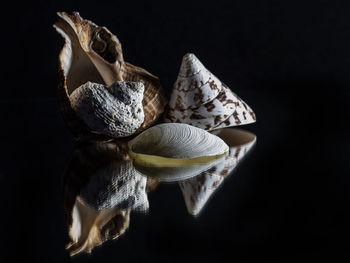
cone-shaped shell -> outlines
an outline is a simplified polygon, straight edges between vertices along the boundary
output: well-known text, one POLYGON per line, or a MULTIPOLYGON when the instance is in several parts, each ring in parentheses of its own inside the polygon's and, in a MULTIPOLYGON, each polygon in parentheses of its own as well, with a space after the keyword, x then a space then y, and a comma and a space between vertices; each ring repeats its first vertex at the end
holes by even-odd
POLYGON ((188 212, 193 215, 198 215, 213 194, 224 180, 235 168, 239 162, 248 152, 256 142, 256 137, 254 134, 238 129, 221 129, 211 132, 225 141, 230 146, 229 154, 219 163, 213 166, 208 170, 193 178, 178 183, 182 191, 188 212))
POLYGON ((165 122, 172 122, 185 123, 207 130, 213 130, 219 126, 224 127, 240 125, 255 122, 255 115, 248 105, 235 94, 223 83, 208 70, 207 70, 194 54, 186 54, 182 61, 179 74, 172 91, 169 103, 169 108, 165 118, 165 122), (231 121, 225 123, 226 119, 231 121))
POLYGON ((88 127, 81 117, 77 116, 71 101, 70 96, 74 90, 89 81, 94 83, 103 84, 109 86, 117 81, 123 81, 143 82, 145 91, 142 102, 145 119, 136 132, 142 131, 154 123, 163 112, 166 101, 158 78, 141 68, 132 65, 124 61, 121 45, 118 39, 109 31, 104 27, 99 27, 90 21, 82 19, 78 13, 69 14, 62 12, 57 15, 61 18, 54 26, 65 40, 65 44, 59 55, 59 80, 58 93, 60 109, 64 119, 67 125, 76 137, 81 137, 90 136, 99 132, 95 131, 88 127))

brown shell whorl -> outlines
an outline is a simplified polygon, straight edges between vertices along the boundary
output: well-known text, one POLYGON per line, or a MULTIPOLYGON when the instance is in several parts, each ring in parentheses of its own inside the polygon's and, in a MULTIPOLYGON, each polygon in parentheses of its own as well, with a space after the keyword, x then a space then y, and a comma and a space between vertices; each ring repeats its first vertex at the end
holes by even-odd
POLYGON ((58 32, 65 40, 65 44, 59 55, 59 73, 58 96, 59 105, 61 113, 65 122, 75 137, 82 139, 89 139, 106 141, 112 138, 90 129, 74 110, 70 96, 74 90, 89 81, 92 82, 109 85, 121 80, 128 81, 142 81, 145 86, 144 96, 142 102, 145 116, 144 121, 135 133, 138 133, 152 125, 160 116, 163 112, 167 101, 163 92, 159 79, 144 69, 134 66, 124 61, 123 56, 121 42, 107 28, 98 26, 92 22, 84 19, 76 12, 70 14, 63 12, 58 12, 60 19, 54 26, 58 32))

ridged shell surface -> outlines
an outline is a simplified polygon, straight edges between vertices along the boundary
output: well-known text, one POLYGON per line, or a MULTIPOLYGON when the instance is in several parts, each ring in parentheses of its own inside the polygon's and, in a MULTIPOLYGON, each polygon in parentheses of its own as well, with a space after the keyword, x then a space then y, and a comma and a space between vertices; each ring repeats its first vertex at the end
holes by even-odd
POLYGON ((186 124, 174 123, 164 123, 152 127, 148 129, 129 142, 129 147, 133 152, 148 155, 161 156, 167 158, 177 158, 179 159, 194 158, 205 156, 215 156, 223 154, 228 151, 228 146, 222 139, 203 130, 186 124))

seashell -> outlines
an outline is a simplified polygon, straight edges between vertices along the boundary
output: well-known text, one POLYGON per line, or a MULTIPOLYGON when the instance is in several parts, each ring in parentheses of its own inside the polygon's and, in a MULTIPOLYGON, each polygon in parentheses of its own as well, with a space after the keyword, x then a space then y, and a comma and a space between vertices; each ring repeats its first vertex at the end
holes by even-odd
POLYGON ((209 131, 218 128, 252 123, 256 121, 255 114, 246 103, 235 94, 223 83, 208 70, 203 65, 194 54, 187 53, 183 58, 179 74, 172 91, 169 103, 169 108, 165 118, 165 122, 175 122, 186 123, 196 127, 204 129, 209 131), (225 123, 226 119, 230 121, 225 123))
POLYGON ((167 124, 160 124, 152 127, 142 133, 128 143, 130 156, 134 159, 135 168, 141 173, 145 175, 153 178, 159 181, 177 181, 192 177, 208 169, 220 161, 228 150, 228 146, 219 138, 203 130, 186 124, 169 123, 167 124))
POLYGON ((136 164, 148 167, 179 167, 196 164, 202 164, 222 157, 229 149, 225 142, 218 137, 198 128, 186 124, 174 123, 164 123, 152 127, 143 132, 128 143, 130 156, 133 158, 136 164))
POLYGON ((128 154, 126 144, 104 143, 96 143, 84 141, 78 144, 67 166, 64 177, 64 190, 65 208, 67 215, 69 237, 71 241, 66 248, 71 250, 70 254, 73 255, 82 252, 90 252, 95 247, 109 240, 114 239, 122 235, 129 226, 130 211, 146 211, 148 208, 148 198, 146 193, 155 189, 158 184, 137 173, 133 167, 128 154))
POLYGON ((70 97, 73 108, 79 117, 80 116, 91 130, 95 131, 114 138, 130 136, 140 127, 144 120, 144 114, 142 104, 142 102, 144 87, 141 82, 128 82, 118 81, 107 87, 102 84, 88 82, 82 85, 73 92, 70 97))
POLYGON ((100 245, 109 240, 116 239, 121 235, 129 228, 130 216, 130 211, 123 211, 116 208, 112 208, 100 210, 97 210, 89 206, 78 196, 71 212, 72 216, 72 223, 69 227, 69 235, 71 242, 67 244, 66 249, 69 249, 71 257, 82 252, 91 253, 92 249, 100 245))
POLYGON ((229 154, 219 163, 197 176, 187 180, 178 183, 183 194, 188 212, 193 215, 198 215, 201 211, 212 195, 219 187, 227 176, 235 169, 237 165, 250 150, 256 142, 256 137, 254 134, 238 129, 224 129, 219 129, 211 132, 225 141, 230 147, 229 154))
POLYGON ((145 119, 136 132, 139 132, 145 129, 155 122, 162 113, 167 102, 158 78, 147 71, 124 61, 121 44, 117 38, 107 28, 98 26, 92 22, 81 18, 79 14, 75 12, 71 14, 62 12, 57 15, 61 18, 54 26, 57 31, 65 40, 65 44, 60 53, 59 58, 59 77, 58 94, 60 109, 65 122, 76 137, 83 137, 98 133, 90 128, 76 113, 70 95, 78 88, 89 81, 95 83, 110 86, 117 81, 125 81, 142 82, 144 85, 144 93, 142 102, 145 119))

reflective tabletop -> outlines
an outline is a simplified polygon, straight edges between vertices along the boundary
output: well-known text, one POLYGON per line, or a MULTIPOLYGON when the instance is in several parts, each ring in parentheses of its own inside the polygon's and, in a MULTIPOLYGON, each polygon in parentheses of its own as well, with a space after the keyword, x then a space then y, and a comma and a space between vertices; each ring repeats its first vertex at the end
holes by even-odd
POLYGON ((330 258, 343 258, 348 254, 347 243, 342 241, 349 232, 348 222, 350 217, 348 210, 350 181, 348 177, 349 168, 344 153, 349 153, 349 141, 340 124, 324 128, 307 118, 303 119, 289 108, 290 98, 281 94, 259 94, 259 98, 254 94, 250 94, 259 117, 258 123, 235 129, 255 136, 244 142, 234 142, 248 147, 233 148, 230 169, 222 165, 190 178, 177 178, 171 182, 150 177, 134 167, 131 161, 124 157, 122 147, 115 143, 76 142, 64 125, 57 109, 56 100, 52 98, 7 100, 1 101, 0 105, 4 120, 9 128, 2 128, 1 196, 3 216, 1 220, 6 232, 6 240, 3 253, 15 260, 25 254, 28 258, 49 262, 71 262, 126 260, 130 262, 212 262, 217 260, 221 262, 290 259, 322 262, 330 258), (127 170, 134 171, 124 178, 117 174, 127 170))

